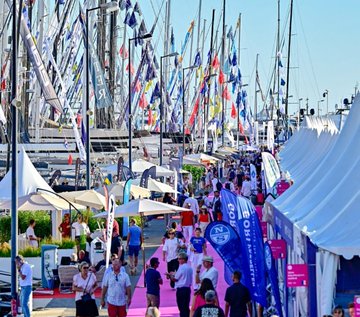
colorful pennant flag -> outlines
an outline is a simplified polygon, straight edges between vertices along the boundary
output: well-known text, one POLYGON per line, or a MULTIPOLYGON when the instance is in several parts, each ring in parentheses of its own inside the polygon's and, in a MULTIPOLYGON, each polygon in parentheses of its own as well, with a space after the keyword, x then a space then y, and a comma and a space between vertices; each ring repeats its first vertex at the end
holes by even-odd
POLYGON ((234 102, 232 102, 231 113, 231 118, 235 119, 237 115, 236 106, 235 108, 234 102))
POLYGON ((217 54, 216 54, 214 58, 212 63, 212 67, 215 69, 219 68, 220 65, 217 54))
POLYGON ((225 77, 223 72, 220 68, 219 75, 219 84, 222 85, 225 81, 225 77))
POLYGON ((228 101, 231 100, 231 95, 226 85, 224 91, 223 89, 222 97, 228 101))

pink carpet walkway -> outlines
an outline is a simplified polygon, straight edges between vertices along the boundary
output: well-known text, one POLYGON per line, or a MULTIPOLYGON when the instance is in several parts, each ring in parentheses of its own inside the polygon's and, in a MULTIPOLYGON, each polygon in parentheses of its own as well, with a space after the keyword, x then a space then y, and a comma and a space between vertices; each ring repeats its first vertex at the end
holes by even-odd
MULTIPOLYGON (((176 317, 180 315, 176 304, 176 291, 170 287, 169 282, 165 277, 164 273, 167 271, 166 262, 162 262, 162 247, 161 245, 153 255, 153 257, 158 257, 160 261, 160 265, 158 269, 164 281, 164 285, 161 285, 160 294, 160 311, 162 317, 176 317)), ((131 305, 128 311, 128 317, 136 317, 145 316, 146 308, 146 288, 144 288, 144 274, 142 273, 134 292, 131 305)), ((224 267, 222 259, 218 255, 209 243, 207 244, 208 254, 214 257, 214 266, 219 270, 219 278, 217 287, 217 291, 221 308, 224 308, 224 298, 226 289, 228 286, 224 279, 224 267)))

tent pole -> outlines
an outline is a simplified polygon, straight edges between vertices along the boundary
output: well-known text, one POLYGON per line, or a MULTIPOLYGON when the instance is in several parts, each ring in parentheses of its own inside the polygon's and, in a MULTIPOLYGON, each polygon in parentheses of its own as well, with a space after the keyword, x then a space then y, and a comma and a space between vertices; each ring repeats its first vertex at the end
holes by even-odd
POLYGON ((144 282, 144 287, 146 287, 145 272, 146 274, 145 259, 145 254, 144 239, 145 241, 144 234, 144 222, 145 220, 144 215, 145 214, 141 213, 141 226, 142 244, 142 260, 143 264, 144 282))

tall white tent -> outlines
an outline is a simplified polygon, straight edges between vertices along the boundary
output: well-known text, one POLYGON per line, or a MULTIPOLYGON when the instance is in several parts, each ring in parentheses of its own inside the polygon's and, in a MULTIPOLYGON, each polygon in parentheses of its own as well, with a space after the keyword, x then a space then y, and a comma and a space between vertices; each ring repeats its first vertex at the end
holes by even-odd
MULTIPOLYGON (((39 188, 47 191, 54 192, 53 190, 42 177, 38 172, 30 160, 24 149, 22 148, 19 153, 18 157, 17 166, 18 175, 17 182, 18 194, 18 198, 23 197, 33 193, 36 193, 39 188)), ((11 173, 12 169, 10 168, 8 172, 5 176, 0 183, 0 202, 5 201, 11 199, 11 173)), ((60 240, 61 236, 57 228, 61 221, 61 212, 51 212, 52 228, 52 235, 56 238, 60 240)))
MULTIPOLYGON (((55 192, 53 190, 42 177, 38 172, 30 160, 24 149, 22 148, 19 153, 18 157, 17 166, 18 174, 17 183, 18 193, 18 197, 20 197, 36 192, 38 188, 44 189, 51 192, 55 192)), ((0 201, 5 200, 11 199, 11 174, 12 169, 10 168, 8 172, 5 176, 0 183, 0 201)))
POLYGON ((360 145, 360 95, 358 94, 355 99, 349 115, 344 127, 328 153, 319 161, 317 166, 311 170, 304 168, 308 172, 301 182, 297 182, 281 196, 271 203, 274 207, 288 218, 294 225, 294 230, 300 230, 309 237, 313 244, 319 248, 317 256, 317 273, 318 315, 320 316, 331 313, 336 278, 337 264, 341 255, 347 260, 355 256, 360 256, 360 233, 357 220, 359 215, 360 195, 360 157, 359 153, 360 145))

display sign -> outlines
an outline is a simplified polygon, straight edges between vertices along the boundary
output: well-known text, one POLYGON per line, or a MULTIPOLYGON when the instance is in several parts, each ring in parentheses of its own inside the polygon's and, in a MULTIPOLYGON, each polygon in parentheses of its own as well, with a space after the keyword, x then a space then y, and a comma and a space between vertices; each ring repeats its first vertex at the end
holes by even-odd
POLYGON ((356 295, 354 299, 354 303, 355 317, 360 317, 360 295, 356 295))
POLYGON ((280 234, 284 240, 285 239, 288 245, 292 248, 294 247, 293 236, 293 223, 283 214, 278 210, 274 207, 274 214, 275 230, 280 233, 280 234))
POLYGON ((265 239, 267 239, 267 222, 262 221, 260 222, 262 233, 262 237, 265 239))
POLYGON ((286 181, 282 180, 278 183, 277 184, 277 188, 276 186, 277 193, 279 196, 283 194, 290 186, 290 184, 286 181))
POLYGON ((263 207, 259 205, 258 205, 254 207, 256 208, 255 209, 257 214, 260 221, 262 221, 263 215, 262 207, 263 209, 263 207))
POLYGON ((271 248, 272 254, 274 259, 284 259, 286 256, 286 241, 281 239, 277 240, 269 240, 268 242, 271 248))
POLYGON ((288 264, 287 267, 287 287, 299 287, 303 286, 307 287, 308 285, 308 268, 306 264, 288 264))

